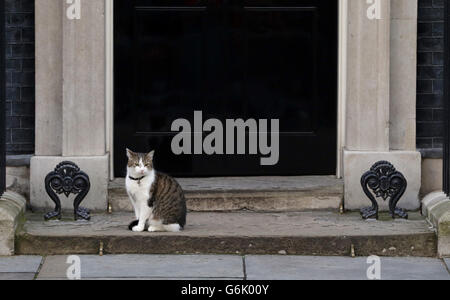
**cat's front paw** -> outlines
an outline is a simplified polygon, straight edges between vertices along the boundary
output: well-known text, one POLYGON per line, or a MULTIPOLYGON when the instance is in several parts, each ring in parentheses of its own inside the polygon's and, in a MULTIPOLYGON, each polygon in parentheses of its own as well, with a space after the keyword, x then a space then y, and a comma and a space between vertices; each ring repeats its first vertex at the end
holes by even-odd
POLYGON ((134 226, 132 229, 133 232, 142 232, 144 231, 144 227, 142 226, 134 226))

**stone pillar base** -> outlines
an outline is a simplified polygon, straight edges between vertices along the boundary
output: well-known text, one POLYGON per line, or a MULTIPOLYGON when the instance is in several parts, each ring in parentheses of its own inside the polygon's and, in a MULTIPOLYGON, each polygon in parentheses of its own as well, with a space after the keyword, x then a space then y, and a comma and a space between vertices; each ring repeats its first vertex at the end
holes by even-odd
POLYGON ((9 256, 14 255, 15 251, 15 238, 16 230, 23 224, 24 220, 23 216, 25 211, 26 201, 24 197, 14 192, 10 191, 6 191, 0 198, 0 256, 9 256))
POLYGON ((434 192, 426 196, 422 201, 422 213, 428 220, 435 230, 438 236, 438 255, 441 257, 450 257, 450 199, 445 193, 438 191, 439 192, 434 192))
MULTIPOLYGON (((391 162, 399 172, 403 174, 407 180, 408 184, 406 192, 400 200, 398 204, 399 207, 412 211, 420 209, 420 202, 419 195, 421 184, 421 153, 414 151, 371 152, 359 151, 352 151, 344 150, 344 157, 345 203, 345 208, 349 210, 357 210, 371 205, 370 201, 364 193, 361 186, 361 176, 367 171, 369 171, 372 165, 377 162, 383 160, 391 162)), ((388 211, 388 203, 379 198, 380 211, 388 211)))
MULTIPOLYGON (((54 170, 57 165, 64 161, 71 161, 75 163, 90 177, 91 189, 81 205, 82 206, 94 211, 107 211, 108 196, 109 160, 109 155, 104 156, 74 157, 35 156, 31 160, 30 193, 30 202, 33 209, 43 209, 50 210, 54 209, 54 203, 46 193, 44 181, 47 174, 54 170)), ((75 196, 71 195, 68 199, 64 195, 60 195, 61 202, 63 210, 73 210, 73 200, 75 196)))

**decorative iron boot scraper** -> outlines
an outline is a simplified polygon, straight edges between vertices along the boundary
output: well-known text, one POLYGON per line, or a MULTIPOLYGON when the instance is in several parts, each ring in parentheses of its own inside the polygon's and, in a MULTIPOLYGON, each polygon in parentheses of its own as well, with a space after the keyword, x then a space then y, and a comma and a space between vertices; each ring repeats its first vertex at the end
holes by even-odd
POLYGON ((397 208, 397 204, 406 191, 407 185, 407 181, 402 173, 398 172, 390 162, 385 161, 381 161, 374 164, 369 171, 364 174, 361 179, 361 185, 365 193, 372 203, 372 206, 361 210, 361 214, 364 219, 374 218, 378 219, 378 215, 379 207, 376 198, 382 198, 385 202, 389 197, 389 207, 390 215, 394 218, 397 216, 401 218, 407 219, 408 215, 405 210, 401 208, 397 208))
POLYGON ((86 173, 82 172, 76 164, 68 161, 64 161, 56 166, 55 170, 48 174, 45 179, 45 188, 47 193, 56 205, 55 210, 46 214, 45 216, 45 220, 57 219, 60 220, 62 215, 61 202, 57 194, 64 194, 67 198, 71 194, 76 194, 74 202, 74 216, 75 220, 90 220, 90 212, 85 208, 79 206, 90 190, 90 182, 89 177, 86 173))

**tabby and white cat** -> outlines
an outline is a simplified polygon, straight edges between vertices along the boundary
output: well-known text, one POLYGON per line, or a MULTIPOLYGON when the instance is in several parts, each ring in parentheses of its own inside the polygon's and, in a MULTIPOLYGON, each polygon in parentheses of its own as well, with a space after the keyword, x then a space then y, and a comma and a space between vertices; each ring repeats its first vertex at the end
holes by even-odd
POLYGON ((177 232, 183 229, 186 223, 186 216, 187 212, 184 194, 182 189, 175 179, 165 174, 160 173, 154 170, 153 163, 154 151, 146 154, 140 153, 135 153, 127 148, 128 163, 127 167, 126 188, 129 197, 133 205, 137 221, 132 222, 129 226, 129 229, 135 232, 143 232, 147 227, 149 232, 157 232, 162 231, 177 232))

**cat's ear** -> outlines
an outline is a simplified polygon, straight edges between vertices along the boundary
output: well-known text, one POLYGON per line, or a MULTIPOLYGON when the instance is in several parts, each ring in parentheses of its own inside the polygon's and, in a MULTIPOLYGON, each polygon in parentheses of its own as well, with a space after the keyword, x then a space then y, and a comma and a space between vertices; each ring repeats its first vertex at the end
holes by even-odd
POLYGON ((126 150, 127 156, 130 160, 131 159, 135 156, 135 153, 129 149, 128 148, 126 150))
POLYGON ((150 152, 146 155, 146 159, 151 160, 149 161, 153 161, 154 156, 155 152, 156 151, 152 151, 150 152))

